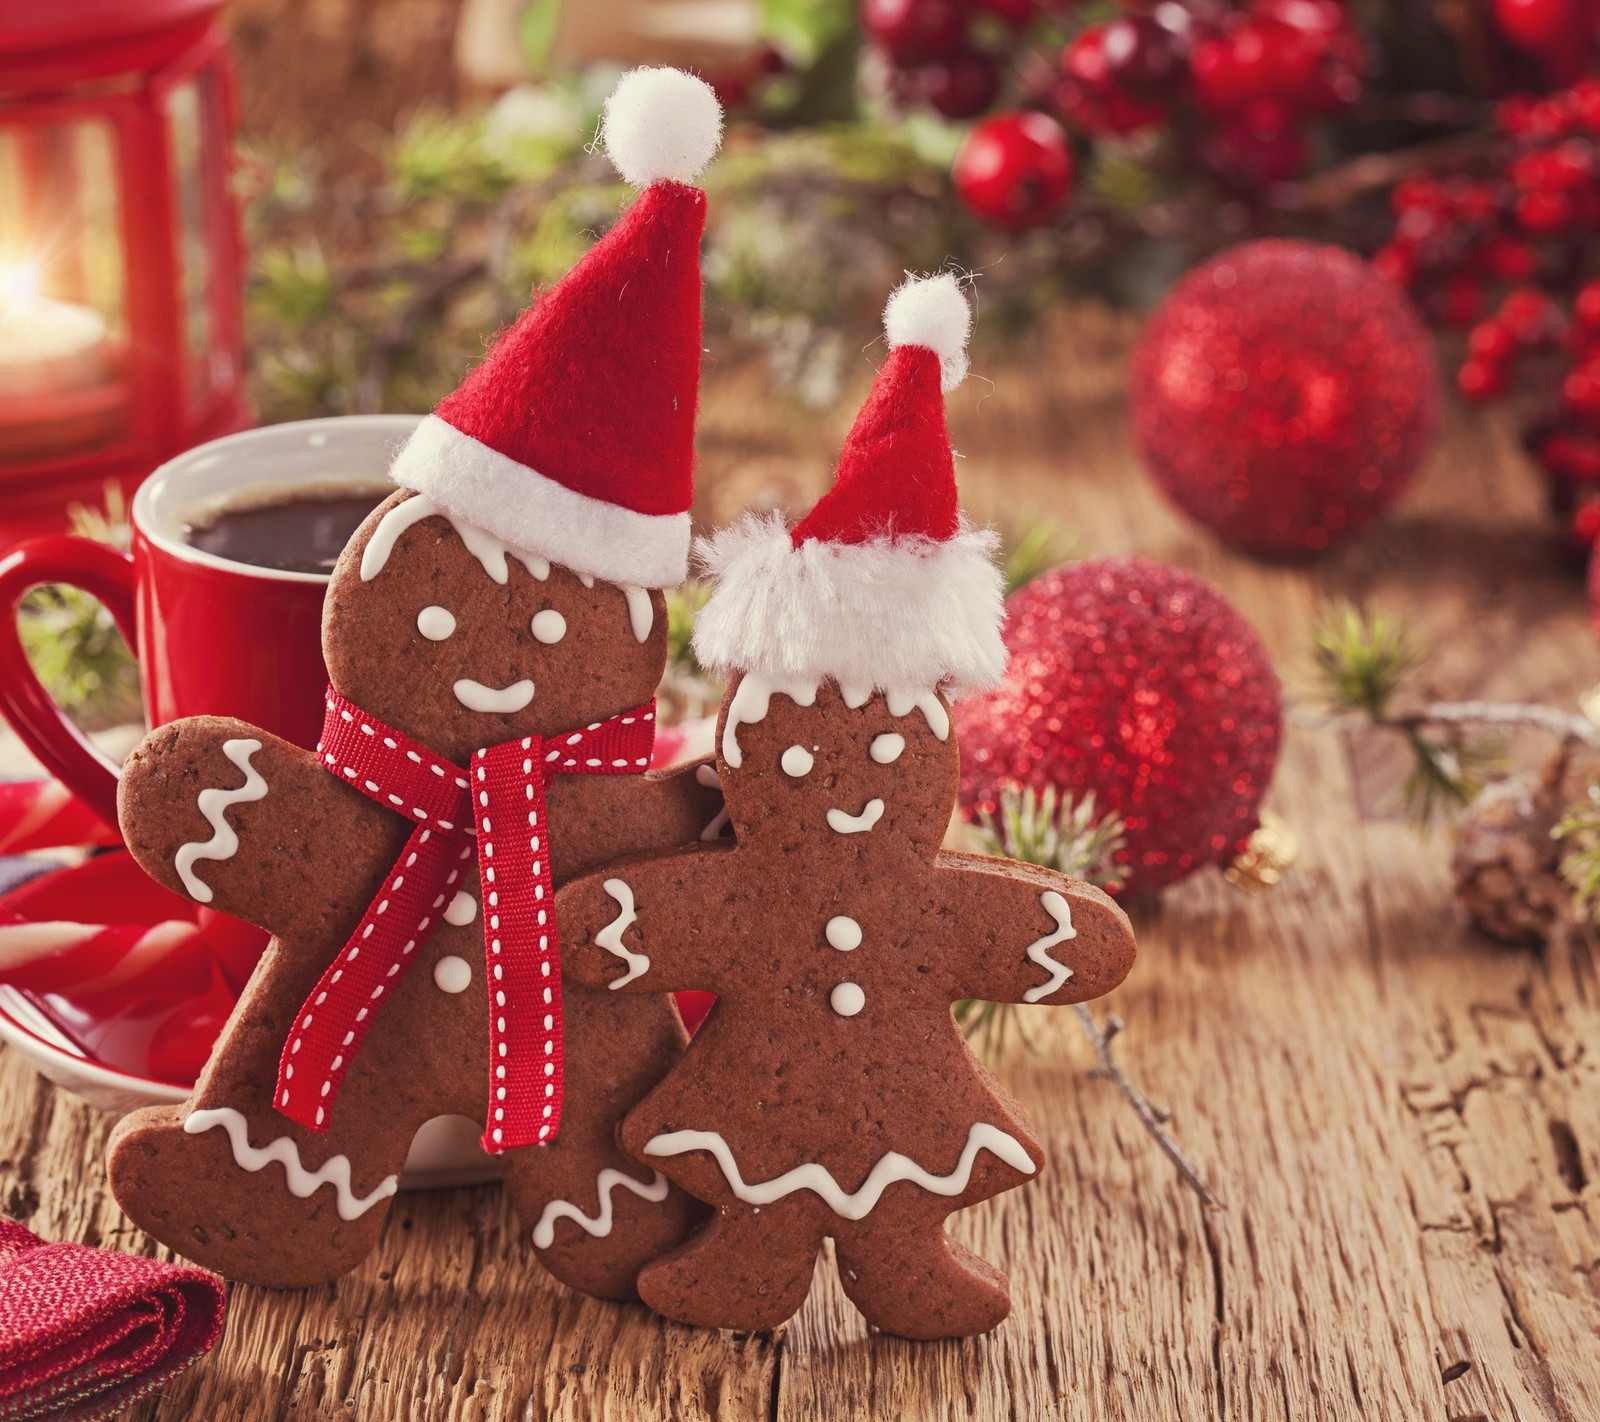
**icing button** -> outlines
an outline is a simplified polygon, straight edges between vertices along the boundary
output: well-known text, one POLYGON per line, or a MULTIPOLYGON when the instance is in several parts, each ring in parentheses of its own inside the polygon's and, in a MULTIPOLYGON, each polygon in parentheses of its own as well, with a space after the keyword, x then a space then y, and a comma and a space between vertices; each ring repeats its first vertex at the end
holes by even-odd
POLYGON ((835 1012, 844 1017, 852 1017, 861 1012, 865 1004, 865 993, 857 983, 845 981, 839 984, 833 989, 830 998, 830 1004, 835 1012))
POLYGON ((463 958, 449 954, 438 961, 434 969, 434 982, 441 991, 452 994, 458 994, 466 990, 471 984, 472 974, 471 965, 463 958))
POLYGON ((444 911, 443 917, 447 923, 458 926, 471 924, 477 916, 478 905, 471 895, 459 890, 444 911))
POLYGON ((850 917, 840 915, 830 918, 825 927, 825 938, 830 947, 842 952, 854 951, 862 941, 862 931, 857 921, 850 917))

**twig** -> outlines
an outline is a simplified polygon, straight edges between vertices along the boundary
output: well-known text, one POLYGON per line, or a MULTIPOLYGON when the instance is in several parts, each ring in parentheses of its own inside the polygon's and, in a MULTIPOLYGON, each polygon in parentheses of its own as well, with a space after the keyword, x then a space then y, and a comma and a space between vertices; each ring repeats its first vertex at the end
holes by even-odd
POLYGON ((1074 1010, 1096 1053, 1099 1063, 1096 1073, 1111 1081, 1131 1105, 1146 1130, 1176 1167, 1180 1175, 1210 1209, 1223 1210, 1226 1206, 1209 1187, 1197 1169, 1165 1128, 1168 1113, 1155 1106, 1122 1070, 1112 1055, 1111 1042, 1125 1025, 1116 1014, 1109 1014, 1103 1028, 1098 1024, 1089 1008, 1083 1004, 1074 1004, 1074 1010))
POLYGON ((1600 725, 1585 716, 1534 703, 1498 703, 1482 701, 1433 702, 1412 713, 1371 715, 1359 710, 1326 715, 1303 707, 1290 708, 1289 717, 1293 723, 1319 729, 1339 730, 1346 727, 1373 726, 1403 731, 1418 731, 1436 725, 1483 725, 1536 728, 1557 736, 1566 744, 1580 743, 1600 748, 1600 725))

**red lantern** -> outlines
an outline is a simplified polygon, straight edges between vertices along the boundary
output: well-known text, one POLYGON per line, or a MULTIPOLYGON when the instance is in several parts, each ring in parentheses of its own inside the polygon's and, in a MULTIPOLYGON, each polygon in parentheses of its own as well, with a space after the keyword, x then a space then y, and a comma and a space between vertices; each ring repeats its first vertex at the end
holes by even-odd
POLYGON ((217 0, 0 0, 0 546, 22 535, 60 529, 72 502, 103 503, 108 482, 129 491, 162 461, 185 448, 250 422, 242 387, 241 242, 232 183, 233 76, 217 0))

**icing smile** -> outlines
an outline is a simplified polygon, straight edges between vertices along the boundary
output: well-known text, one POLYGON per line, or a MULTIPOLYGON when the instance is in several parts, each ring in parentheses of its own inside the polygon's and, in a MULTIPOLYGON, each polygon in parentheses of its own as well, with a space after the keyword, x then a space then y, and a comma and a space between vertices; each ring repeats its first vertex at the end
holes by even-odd
POLYGON ((470 711, 485 713, 514 713, 522 710, 530 704, 534 695, 534 682, 524 678, 503 688, 493 688, 471 679, 460 679, 453 684, 455 698, 470 711))
POLYGON ((882 799, 870 799, 859 814, 853 815, 836 808, 829 809, 826 816, 828 825, 840 835, 870 831, 884 814, 885 805, 882 799))

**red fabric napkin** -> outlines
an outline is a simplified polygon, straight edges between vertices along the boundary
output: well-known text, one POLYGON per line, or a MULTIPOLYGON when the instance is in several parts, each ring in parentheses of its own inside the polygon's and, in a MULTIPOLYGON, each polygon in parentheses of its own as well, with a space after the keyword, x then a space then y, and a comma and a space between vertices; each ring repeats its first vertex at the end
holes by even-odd
POLYGON ((45 1244, 16 1222, 0 1219, 0 1422, 30 1422, 34 1419, 86 1422, 114 1415, 206 1354, 221 1337, 226 1300, 221 1279, 203 1270, 66 1243, 45 1244))

